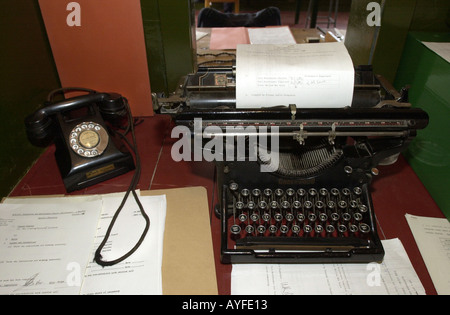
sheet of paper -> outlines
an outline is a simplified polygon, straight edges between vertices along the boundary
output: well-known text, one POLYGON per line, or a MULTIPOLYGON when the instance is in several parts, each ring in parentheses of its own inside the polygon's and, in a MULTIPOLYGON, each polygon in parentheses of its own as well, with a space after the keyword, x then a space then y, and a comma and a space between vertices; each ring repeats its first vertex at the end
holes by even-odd
POLYGON ((0 294, 79 294, 83 273, 91 254, 92 241, 95 236, 102 205, 102 200, 73 203, 0 204, 0 294))
POLYGON ((450 42, 421 42, 428 48, 433 51, 440 56, 445 60, 450 63, 450 42))
POLYGON ((406 218, 421 253, 438 294, 446 295, 450 295, 450 274, 449 270, 450 262, 450 222, 445 218, 436 218, 416 216, 408 214, 406 214, 406 218))
POLYGON ((208 32, 204 32, 202 31, 196 30, 196 39, 197 41, 204 37, 208 35, 208 32))
POLYGON ((238 45, 236 65, 237 69, 236 80, 236 108, 258 108, 262 107, 294 104, 298 107, 307 108, 332 108, 350 106, 352 102, 354 85, 354 68, 350 57, 343 43, 335 42, 331 43, 321 43, 282 45, 238 45))
MULTIPOLYGON (((150 228, 143 242, 135 253, 124 261, 116 265, 108 267, 102 267, 93 262, 94 252, 102 241, 113 216, 121 201, 122 197, 103 197, 103 209, 91 256, 91 261, 87 267, 82 288, 81 294, 119 294, 123 295, 136 294, 162 294, 162 280, 161 271, 163 247, 164 230, 166 211, 166 199, 164 194, 160 196, 140 196, 140 200, 150 220, 150 228)), ((102 252, 103 260, 109 261, 120 257, 131 249, 136 243, 144 230, 145 222, 133 197, 130 195, 116 222, 109 239, 102 252)))
POLYGON ((373 295, 377 294, 384 295, 388 294, 397 295, 424 295, 425 291, 399 239, 382 241, 386 253, 384 260, 381 264, 376 263, 362 264, 249 264, 233 265, 231 279, 231 294, 236 295, 298 295, 302 294, 313 295, 373 295))
POLYGON ((252 28, 248 28, 248 32, 250 44, 296 44, 296 41, 293 36, 288 26, 281 26, 279 27, 252 28))
POLYGON ((210 49, 213 50, 223 50, 230 49, 235 50, 239 44, 249 44, 249 39, 247 29, 244 27, 226 27, 222 28, 211 28, 210 49))

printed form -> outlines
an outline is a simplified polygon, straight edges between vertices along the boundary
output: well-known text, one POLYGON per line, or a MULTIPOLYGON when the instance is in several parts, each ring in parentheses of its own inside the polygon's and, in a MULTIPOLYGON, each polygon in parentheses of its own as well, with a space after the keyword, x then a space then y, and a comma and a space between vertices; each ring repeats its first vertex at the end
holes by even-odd
POLYGON ((406 218, 423 258, 438 294, 446 295, 450 294, 450 275, 449 271, 450 261, 450 222, 445 218, 439 218, 425 217, 406 214, 406 218))
POLYGON ((328 43, 291 44, 275 45, 262 44, 254 45, 237 45, 236 72, 236 108, 256 108, 294 104, 298 107, 305 108, 333 108, 350 106, 353 98, 354 82, 354 69, 352 61, 343 43, 337 42, 328 43))
MULTIPOLYGON (((94 253, 101 241, 114 213, 123 198, 123 193, 97 196, 48 198, 7 198, 0 206, 0 288, 0 294, 56 294, 60 295, 97 294, 162 294, 161 270, 166 204, 165 196, 140 196, 140 200, 151 221, 150 228, 144 241, 136 252, 123 262, 113 266, 102 268, 93 262, 94 253)), ((118 219, 102 254, 105 260, 112 260, 121 256, 135 245, 143 230, 145 223, 137 207, 134 198, 130 195, 118 219)))
POLYGON ((236 295, 356 295, 424 295, 425 291, 399 239, 382 240, 385 251, 385 257, 383 263, 324 264, 252 264, 232 265, 231 294, 236 295))

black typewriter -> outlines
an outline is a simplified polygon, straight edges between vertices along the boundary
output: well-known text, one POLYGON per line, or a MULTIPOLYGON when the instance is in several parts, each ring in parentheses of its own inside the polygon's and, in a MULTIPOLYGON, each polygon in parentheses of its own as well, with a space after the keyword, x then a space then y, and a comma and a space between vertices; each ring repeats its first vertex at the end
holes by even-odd
POLYGON ((225 147, 243 141, 246 145, 245 152, 249 158, 256 151, 256 158, 238 159, 235 152, 216 160, 218 190, 220 200, 214 211, 221 222, 221 262, 226 263, 314 263, 379 262, 383 260, 384 251, 377 232, 377 226, 370 193, 370 184, 378 165, 394 163, 397 157, 416 135, 417 130, 425 128, 428 123, 428 116, 422 109, 414 108, 408 103, 407 88, 398 93, 383 77, 374 75, 370 66, 360 66, 355 69, 355 81, 353 101, 350 107, 332 109, 314 108, 297 108, 291 105, 253 109, 236 109, 234 68, 204 68, 184 78, 179 90, 169 98, 155 98, 154 102, 160 112, 174 115, 176 124, 190 129, 194 140, 201 134, 200 141, 204 150, 212 148, 207 142, 217 137, 223 141, 225 147), (252 138, 266 135, 268 139, 263 148, 252 149, 252 138), (277 139, 276 167, 271 170, 273 155, 270 149, 273 139, 277 139))

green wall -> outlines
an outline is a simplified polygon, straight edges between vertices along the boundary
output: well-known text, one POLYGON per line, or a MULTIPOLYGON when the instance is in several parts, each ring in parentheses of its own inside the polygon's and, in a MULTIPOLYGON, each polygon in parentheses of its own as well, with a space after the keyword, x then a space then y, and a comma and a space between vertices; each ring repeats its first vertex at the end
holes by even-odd
POLYGON ((446 0, 375 0, 353 0, 351 5, 350 14, 346 36, 345 44, 352 58, 355 65, 362 64, 372 64, 376 73, 382 75, 391 82, 394 81, 399 63, 402 55, 408 32, 413 31, 437 31, 441 32, 450 31, 450 1, 446 0), (383 10, 381 17, 381 27, 369 26, 366 21, 367 17, 370 12, 366 8, 369 2, 377 2, 382 6, 383 10))
POLYGON ((0 39, 1 43, 0 56, 0 116, 2 120, 0 127, 1 138, 0 143, 1 148, 0 159, 0 197, 6 196, 17 183, 40 153, 41 149, 31 146, 26 138, 23 120, 26 116, 36 109, 45 99, 48 92, 53 89, 60 87, 60 84, 41 16, 37 0, 1 0, 0 5, 0 39))
POLYGON ((186 0, 141 0, 141 4, 146 45, 151 85, 152 92, 163 93, 167 94, 174 91, 181 77, 194 71, 196 67, 195 22, 195 15, 193 2, 186 0))

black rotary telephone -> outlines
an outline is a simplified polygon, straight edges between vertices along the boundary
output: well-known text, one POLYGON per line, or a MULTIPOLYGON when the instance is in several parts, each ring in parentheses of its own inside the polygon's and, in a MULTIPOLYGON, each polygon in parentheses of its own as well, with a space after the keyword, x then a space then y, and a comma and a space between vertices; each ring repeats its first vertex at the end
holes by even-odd
POLYGON ((63 88, 51 92, 48 97, 45 106, 33 113, 25 119, 26 132, 31 143, 38 146, 44 147, 54 141, 56 148, 55 155, 67 192, 86 187, 135 169, 131 182, 122 200, 111 221, 103 240, 95 252, 94 259, 96 263, 104 267, 114 265, 123 261, 135 252, 142 243, 150 227, 150 220, 143 207, 135 190, 140 177, 140 160, 136 144, 136 139, 134 131, 134 123, 130 108, 126 99, 117 93, 99 93, 93 90, 81 88, 63 88), (114 225, 130 194, 132 194, 146 223, 145 227, 138 241, 126 254, 112 261, 104 261, 101 252, 108 240, 114 225), (53 101, 54 96, 59 93, 63 94, 70 91, 81 91, 88 92, 88 94, 62 100, 57 102, 53 101), (133 155, 127 150, 127 146, 131 149, 136 160, 136 168, 134 164, 133 155), (133 141, 128 140, 126 136, 129 131, 133 141))
POLYGON ((65 187, 68 192, 81 189, 135 169, 133 157, 116 131, 121 129, 127 121, 127 116, 131 115, 126 99, 117 93, 99 93, 93 90, 78 88, 63 88, 51 92, 44 106, 25 119, 26 132, 29 140, 33 145, 44 147, 54 142, 56 147, 55 156, 65 187), (57 101, 53 100, 56 95, 75 91, 89 92, 87 94, 57 101))

